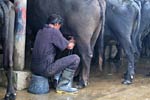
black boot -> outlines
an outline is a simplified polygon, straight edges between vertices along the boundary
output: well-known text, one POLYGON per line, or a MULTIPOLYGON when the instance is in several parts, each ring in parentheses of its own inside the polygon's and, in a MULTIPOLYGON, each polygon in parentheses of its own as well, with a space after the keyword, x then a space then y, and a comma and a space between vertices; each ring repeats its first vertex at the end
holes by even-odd
POLYGON ((67 68, 63 71, 61 78, 60 76, 60 78, 59 82, 57 86, 56 91, 58 93, 72 93, 70 94, 75 93, 79 92, 78 91, 78 89, 77 88, 73 88, 72 86, 72 82, 74 74, 75 71, 71 69, 67 68))

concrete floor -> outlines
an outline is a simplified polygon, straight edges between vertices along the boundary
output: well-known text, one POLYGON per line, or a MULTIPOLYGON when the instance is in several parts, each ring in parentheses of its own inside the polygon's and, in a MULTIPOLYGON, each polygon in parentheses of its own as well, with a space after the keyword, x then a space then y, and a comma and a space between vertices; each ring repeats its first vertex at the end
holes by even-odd
MULTIPOLYGON (((128 86, 124 85, 121 84, 123 72, 125 67, 122 67, 120 72, 118 73, 115 72, 115 68, 111 67, 111 70, 108 71, 107 69, 110 69, 110 66, 107 65, 103 73, 98 71, 96 67, 91 69, 90 82, 89 86, 83 89, 79 90, 79 93, 75 95, 61 94, 57 94, 54 90, 50 89, 52 90, 47 94, 39 95, 32 94, 27 92, 27 90, 17 91, 17 99, 15 100, 150 100, 150 78, 146 78, 144 75, 149 71, 150 71, 150 59, 145 60, 141 59, 137 66, 137 71, 134 82, 133 84, 128 86)), ((0 87, 0 100, 4 100, 2 99, 5 93, 5 88, 0 87)), ((126 65, 126 61, 123 65, 124 66, 126 65)))

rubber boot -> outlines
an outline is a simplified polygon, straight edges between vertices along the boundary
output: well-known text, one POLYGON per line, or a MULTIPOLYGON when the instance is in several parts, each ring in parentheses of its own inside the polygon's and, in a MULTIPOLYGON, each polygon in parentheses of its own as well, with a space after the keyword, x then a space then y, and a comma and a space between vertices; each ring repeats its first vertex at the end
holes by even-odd
POLYGON ((61 72, 57 73, 54 77, 53 83, 55 90, 57 86, 61 75, 63 73, 61 72))
POLYGON ((58 93, 66 93, 73 94, 78 92, 78 89, 77 88, 73 88, 72 86, 72 82, 74 74, 75 71, 71 69, 67 68, 63 71, 61 78, 60 76, 60 78, 59 82, 57 86, 56 91, 58 93))

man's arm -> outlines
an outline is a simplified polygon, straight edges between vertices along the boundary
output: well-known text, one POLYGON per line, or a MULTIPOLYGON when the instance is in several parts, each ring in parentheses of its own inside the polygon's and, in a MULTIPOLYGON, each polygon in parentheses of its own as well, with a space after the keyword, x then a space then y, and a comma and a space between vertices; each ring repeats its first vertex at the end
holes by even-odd
POLYGON ((64 51, 62 50, 69 49, 73 49, 75 45, 75 42, 73 38, 70 38, 69 42, 66 38, 64 38, 61 32, 57 30, 55 32, 54 30, 53 40, 53 44, 61 50, 64 51))

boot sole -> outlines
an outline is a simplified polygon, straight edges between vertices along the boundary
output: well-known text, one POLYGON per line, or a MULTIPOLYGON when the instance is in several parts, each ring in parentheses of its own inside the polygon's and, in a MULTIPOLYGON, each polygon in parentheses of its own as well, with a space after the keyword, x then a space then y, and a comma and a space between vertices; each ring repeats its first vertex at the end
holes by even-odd
POLYGON ((69 92, 58 90, 57 89, 56 93, 63 94, 77 94, 78 92, 79 91, 73 92, 69 92))

